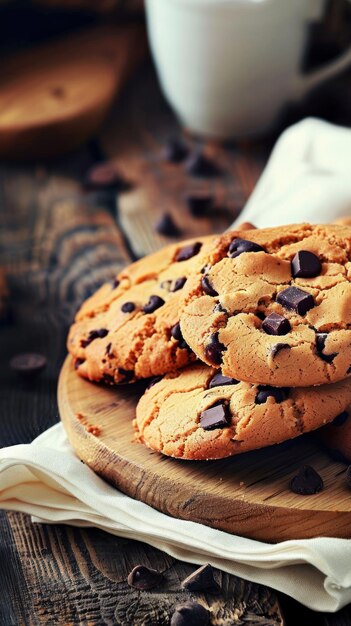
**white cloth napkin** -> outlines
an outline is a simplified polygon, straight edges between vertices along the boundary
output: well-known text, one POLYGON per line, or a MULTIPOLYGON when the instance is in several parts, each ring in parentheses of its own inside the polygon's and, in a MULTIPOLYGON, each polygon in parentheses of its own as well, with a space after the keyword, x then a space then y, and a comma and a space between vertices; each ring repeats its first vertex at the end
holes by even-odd
POLYGON ((309 118, 287 129, 278 140, 262 175, 242 212, 232 226, 234 227, 241 222, 249 221, 259 228, 299 222, 326 223, 343 216, 351 216, 351 130, 333 125, 317 119, 309 118))
MULTIPOLYGON (((332 612, 351 602, 351 540, 321 538, 283 542, 273 545, 239 537, 195 523, 171 518, 121 493, 97 476, 74 455, 61 424, 57 424, 44 433, 31 444, 14 446, 0 450, 0 508, 30 513, 34 522, 65 523, 80 526, 95 526, 114 534, 144 541, 180 559, 199 564, 209 562, 216 567, 249 580, 261 583, 282 591, 315 610, 332 612)), ((351 132, 311 118, 287 130, 278 141, 266 169, 239 220, 251 221, 260 226, 302 221, 330 221, 341 215, 351 213, 351 132)))

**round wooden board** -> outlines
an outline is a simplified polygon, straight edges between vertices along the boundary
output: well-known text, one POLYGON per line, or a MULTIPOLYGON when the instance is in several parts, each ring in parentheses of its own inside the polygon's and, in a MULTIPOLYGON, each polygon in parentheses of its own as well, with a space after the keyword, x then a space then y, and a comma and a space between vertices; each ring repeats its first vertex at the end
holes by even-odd
POLYGON ((235 534, 271 542, 297 538, 306 538, 320 536, 351 537, 351 493, 345 482, 346 466, 332 461, 311 439, 303 438, 284 444, 219 461, 197 462, 177 460, 162 456, 133 441, 132 421, 141 387, 137 385, 117 388, 102 387, 81 379, 74 370, 71 358, 67 357, 59 378, 58 395, 60 415, 70 441, 78 456, 96 472, 129 496, 138 499, 171 516, 197 522, 235 534), (291 493, 288 487, 289 480, 302 464, 311 464, 323 477, 325 487, 322 492, 313 496, 301 496, 291 493), (99 425, 102 433, 97 437, 86 431, 89 425, 99 425), (84 416, 85 424, 76 415, 84 416))

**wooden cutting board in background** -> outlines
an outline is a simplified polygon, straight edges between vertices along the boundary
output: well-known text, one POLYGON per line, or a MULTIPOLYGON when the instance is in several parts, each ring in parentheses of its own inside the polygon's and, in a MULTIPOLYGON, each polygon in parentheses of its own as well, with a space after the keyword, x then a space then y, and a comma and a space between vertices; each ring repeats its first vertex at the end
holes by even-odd
POLYGON ((0 159, 31 159, 41 157, 52 157, 74 149, 82 144, 98 130, 112 102, 129 75, 146 52, 146 38, 142 25, 136 24, 121 26, 100 26, 83 31, 1 60, 0 67, 0 159))
POLYGON ((60 416, 70 441, 78 456, 96 472, 125 493, 173 517, 194 521, 231 533, 269 542, 320 536, 351 537, 351 504, 350 491, 345 482, 346 465, 332 461, 311 439, 307 438, 218 461, 200 462, 181 461, 160 455, 133 441, 132 421, 140 390, 135 385, 116 388, 102 387, 81 379, 74 370, 71 358, 67 357, 59 378, 58 397, 60 416), (303 496, 292 493, 288 486, 290 479, 302 464, 311 464, 323 477, 325 489, 314 496, 303 496), (102 429, 98 437, 87 430, 97 425, 102 429))

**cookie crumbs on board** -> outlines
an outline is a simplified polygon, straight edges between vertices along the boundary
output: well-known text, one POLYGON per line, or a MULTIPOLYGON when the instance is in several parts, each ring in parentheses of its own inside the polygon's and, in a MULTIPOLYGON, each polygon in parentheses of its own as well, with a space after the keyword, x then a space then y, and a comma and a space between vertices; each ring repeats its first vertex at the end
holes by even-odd
POLYGON ((99 425, 93 424, 89 424, 87 417, 80 413, 76 413, 75 416, 77 420, 81 422, 87 432, 97 437, 101 435, 101 428, 99 425))

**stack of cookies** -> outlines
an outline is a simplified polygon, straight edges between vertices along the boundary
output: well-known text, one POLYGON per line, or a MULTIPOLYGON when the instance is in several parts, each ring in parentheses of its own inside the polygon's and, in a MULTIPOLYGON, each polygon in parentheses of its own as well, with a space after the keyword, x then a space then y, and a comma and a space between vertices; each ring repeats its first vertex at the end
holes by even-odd
POLYGON ((129 266, 112 284, 105 285, 82 306, 71 329, 68 344, 78 374, 91 380, 111 384, 131 383, 139 379, 152 379, 138 404, 134 423, 138 439, 149 447, 172 457, 195 460, 218 459, 281 442, 333 422, 330 433, 341 427, 346 430, 351 397, 351 227, 342 225, 299 225, 228 232, 223 235, 174 244, 129 266))

